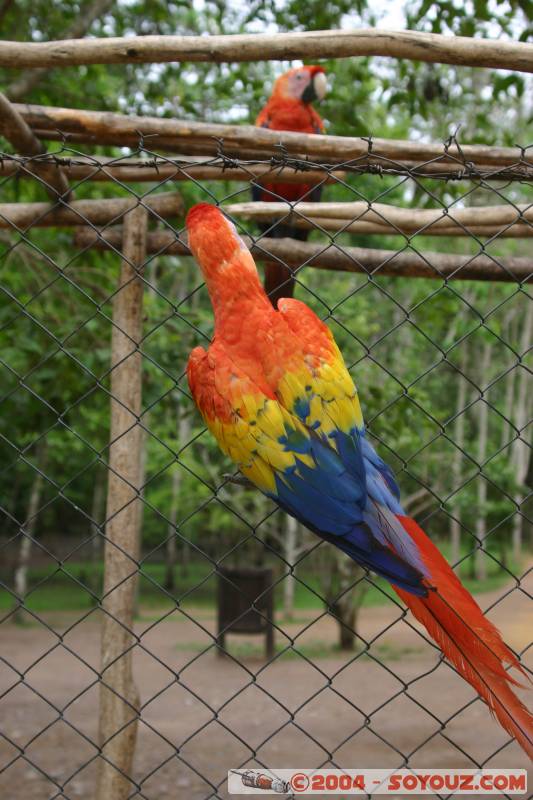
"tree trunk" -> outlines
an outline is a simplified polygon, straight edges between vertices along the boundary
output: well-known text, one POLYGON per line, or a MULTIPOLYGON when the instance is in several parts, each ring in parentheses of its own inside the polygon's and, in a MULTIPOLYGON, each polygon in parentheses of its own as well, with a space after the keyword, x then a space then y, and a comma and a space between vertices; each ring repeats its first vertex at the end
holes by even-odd
MULTIPOLYGON (((186 298, 189 314, 193 316, 197 313, 199 305, 199 292, 190 292, 194 288, 197 275, 194 265, 190 263, 190 259, 181 260, 179 274, 180 278, 176 277, 175 293, 185 300, 186 298)), ((177 556, 177 540, 175 527, 178 513, 178 506, 183 470, 176 465, 176 470, 173 475, 173 479, 178 483, 172 486, 172 503, 176 505, 174 512, 170 517, 172 523, 172 536, 170 536, 170 525, 167 555, 167 578, 174 581, 174 566, 177 556)), ((180 407, 176 409, 178 425, 178 451, 187 445, 191 437, 193 418, 187 412, 185 405, 185 398, 182 394, 180 407)), ((182 537, 181 542, 180 570, 182 578, 187 575, 191 558, 191 547, 188 537, 182 537)), ((182 336, 182 340, 185 351, 192 347, 193 341, 191 328, 186 326, 182 336)))
MULTIPOLYGON (((481 399, 478 420, 478 443, 477 460, 482 469, 478 478, 477 489, 477 515, 475 527, 476 537, 478 546, 475 553, 475 569, 476 579, 481 581, 487 579, 487 566, 486 557, 483 549, 486 536, 486 517, 487 483, 483 476, 483 465, 486 459, 488 439, 488 405, 484 394, 483 399, 481 399)), ((482 352, 480 374, 480 385, 486 385, 491 352, 491 342, 485 341, 482 352)))
MULTIPOLYGON (((171 490, 171 497, 166 547, 166 566, 164 587, 169 591, 175 591, 175 569, 177 558, 177 547, 176 526, 183 471, 178 461, 173 467, 171 490)), ((177 403, 176 407, 178 442, 178 451, 186 445, 190 439, 192 424, 191 417, 185 413, 181 404, 177 403)), ((188 548, 184 541, 183 546, 183 564, 188 560, 188 548)))
MULTIPOLYGON (((144 514, 144 505, 146 474, 146 470, 148 454, 148 447, 149 435, 148 431, 150 423, 150 411, 146 411, 142 418, 143 427, 141 427, 140 436, 140 449, 139 488, 139 498, 140 500, 138 514, 138 528, 139 556, 141 555, 142 549, 144 514)), ((140 592, 141 588, 138 579, 135 586, 134 609, 134 618, 138 616, 140 611, 140 592)))
POLYGON ((101 646, 101 672, 99 724, 99 738, 103 756, 100 760, 96 794, 97 800, 126 800, 134 787, 130 779, 136 740, 139 697, 132 675, 133 617, 136 586, 138 575, 142 436, 138 422, 141 412, 142 366, 139 346, 142 336, 142 310, 143 284, 138 274, 144 262, 147 225, 146 210, 139 206, 124 217, 123 255, 118 290, 113 299, 113 324, 111 348, 111 413, 108 490, 106 516, 105 564, 101 646))
POLYGON ((356 649, 357 629, 358 614, 364 598, 368 585, 366 581, 362 580, 365 574, 365 570, 346 555, 339 551, 334 553, 335 560, 333 585, 335 586, 334 596, 329 603, 331 613, 335 616, 339 627, 339 648, 344 651, 352 651, 356 649))
MULTIPOLYGON (((529 495, 533 492, 533 459, 530 454, 526 476, 524 483, 529 495)), ((529 515, 523 520, 524 529, 525 527, 524 534, 529 533, 528 540, 529 546, 533 551, 533 523, 529 515)))
MULTIPOLYGON (((454 428, 454 443, 456 447, 452 464, 453 491, 457 490, 461 481, 463 452, 465 436, 465 416, 463 412, 465 407, 467 383, 466 378, 460 377, 459 387, 457 392, 456 417, 454 428)), ((450 561, 453 568, 458 564, 461 553, 461 511, 456 507, 453 511, 453 515, 450 519, 450 561)), ((466 373, 467 361, 466 340, 462 345, 463 350, 460 368, 461 372, 466 373)))
POLYGON ((26 521, 21 525, 19 533, 21 538, 20 543, 18 564, 14 576, 14 590, 18 599, 16 608, 13 617, 15 623, 20 624, 24 623, 24 602, 28 587, 28 572, 34 535, 43 486, 43 472, 45 468, 47 459, 47 446, 46 439, 41 439, 37 446, 36 471, 29 498, 26 521))
POLYGON ((94 485, 91 512, 90 533, 91 531, 91 556, 92 566, 89 586, 94 595, 93 600, 96 604, 96 597, 101 598, 101 585, 100 572, 98 568, 101 559, 102 549, 101 545, 102 541, 102 532, 101 525, 106 486, 104 480, 98 476, 94 485))
MULTIPOLYGON (((285 535, 283 539, 284 558, 290 567, 293 567, 298 554, 298 541, 299 525, 297 521, 294 517, 287 514, 285 524, 285 535)), ((284 616, 287 621, 293 620, 294 615, 295 581, 293 574, 289 574, 284 577, 283 592, 284 616)))
MULTIPOLYGON (((506 376, 506 380, 504 406, 504 413, 507 420, 511 421, 514 415, 514 405, 515 389, 517 370, 515 365, 506 376)), ((509 424, 502 420, 502 434, 500 442, 500 449, 508 446, 513 435, 509 424)), ((514 343, 516 330, 512 318, 508 323, 506 331, 509 337, 509 341, 514 343)), ((511 459, 512 457, 512 446, 511 448, 511 459)))
MULTIPOLYGON (((516 506, 512 527, 512 546, 513 560, 516 566, 520 562, 522 549, 523 521, 521 506, 524 500, 523 487, 525 483, 528 471, 530 454, 529 444, 530 432, 526 430, 531 402, 531 394, 527 392, 530 384, 530 373, 522 366, 519 373, 516 401, 515 426, 520 432, 520 438, 516 439, 513 445, 512 459, 515 469, 515 479, 520 488, 516 492, 513 498, 516 506)), ((520 347, 522 358, 530 346, 533 329, 533 306, 529 303, 523 326, 520 347)))

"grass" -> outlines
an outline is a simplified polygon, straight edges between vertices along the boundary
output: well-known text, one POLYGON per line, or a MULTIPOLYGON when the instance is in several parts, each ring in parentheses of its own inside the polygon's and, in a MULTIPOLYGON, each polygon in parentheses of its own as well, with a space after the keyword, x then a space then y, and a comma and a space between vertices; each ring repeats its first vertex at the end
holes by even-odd
MULTIPOLYGON (((310 659, 324 658, 333 654, 337 648, 328 643, 317 640, 304 645, 296 644, 294 648, 289 647, 284 643, 276 643, 274 650, 279 659, 295 659, 304 656, 310 659)), ((236 643, 226 641, 225 649, 231 656, 241 661, 263 659, 265 655, 265 644, 247 641, 243 641, 236 643)), ((175 646, 178 651, 193 652, 202 652, 206 646, 197 642, 181 642, 175 646)), ((213 652, 216 646, 212 645, 213 652)))
MULTIPOLYGON (((358 648, 353 651, 342 651, 338 645, 319 640, 300 644, 296 642, 294 647, 288 647, 287 643, 280 642, 275 644, 275 652, 278 660, 294 660, 302 657, 313 660, 335 657, 342 654, 346 657, 363 656, 368 656, 358 648)), ((225 650, 234 658, 240 661, 247 660, 263 660, 265 656, 265 648, 264 643, 249 642, 226 642, 225 650)), ((394 646, 390 644, 374 644, 371 651, 373 656, 388 661, 397 661, 409 656, 419 654, 423 649, 410 646, 394 646)), ((209 645, 196 642, 181 642, 175 646, 179 652, 196 653, 203 652, 209 645)), ((211 648, 214 652, 216 646, 212 645, 211 648)))
MULTIPOLYGON (((25 604, 28 609, 35 612, 63 612, 88 610, 96 603, 87 587, 102 586, 103 565, 67 561, 61 571, 55 564, 49 568, 41 567, 29 571, 29 589, 25 604)), ((161 564, 143 564, 139 586, 139 602, 144 618, 151 612, 168 610, 179 602, 182 607, 204 607, 207 611, 214 608, 216 601, 217 578, 208 562, 190 564, 185 574, 176 569, 176 591, 171 595, 164 590, 165 565, 161 564)), ((295 612, 323 608, 322 593, 319 577, 314 572, 298 569, 295 590, 295 612)), ((487 565, 489 574, 485 581, 479 582, 462 575, 462 580, 471 592, 478 593, 494 590, 509 582, 509 575, 490 559, 487 565)), ((392 595, 392 591, 385 581, 376 580, 377 586, 370 586, 364 597, 363 606, 377 606, 388 602, 380 587, 392 595)), ((0 610, 9 610, 14 604, 13 595, 4 588, 0 593, 0 610)), ((275 594, 276 608, 279 615, 282 611, 282 584, 280 583, 275 594)), ((3 579, 9 587, 11 579, 3 575, 3 579)), ((298 620, 297 612, 294 621, 298 620)))

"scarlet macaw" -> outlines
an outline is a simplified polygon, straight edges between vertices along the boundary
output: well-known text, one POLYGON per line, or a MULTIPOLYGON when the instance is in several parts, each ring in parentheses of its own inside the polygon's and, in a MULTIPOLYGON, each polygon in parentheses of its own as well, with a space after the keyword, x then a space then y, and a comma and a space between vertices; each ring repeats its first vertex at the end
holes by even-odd
POLYGON ((423 530, 402 509, 399 490, 390 467, 379 457, 366 435, 357 391, 329 328, 303 303, 294 299, 280 299, 275 311, 263 289, 252 256, 230 221, 214 206, 202 203, 190 209, 187 219, 190 248, 205 277, 214 311, 215 335, 207 352, 199 346, 192 351, 188 364, 188 378, 192 395, 207 425, 221 447, 244 475, 260 490, 325 541, 334 544, 360 564, 387 580, 461 675, 474 687, 506 730, 533 756, 533 717, 510 687, 518 684, 505 670, 505 664, 524 672, 517 659, 423 530))
MULTIPOLYGON (((305 66, 291 69, 279 77, 276 81, 270 98, 256 119, 255 125, 277 131, 291 131, 303 133, 324 133, 323 121, 311 104, 324 98, 327 88, 326 76, 323 68, 319 66, 305 66)), ((319 202, 322 188, 307 184, 285 183, 274 182, 260 187, 255 185, 252 190, 253 200, 272 202, 283 200, 294 202, 303 198, 309 201, 319 202)), ((284 264, 271 262, 265 266, 265 288, 273 305, 280 296, 292 296, 294 281, 290 271, 284 264)), ((273 225, 262 226, 263 233, 268 230, 268 235, 275 238, 291 237, 303 241, 307 239, 309 231, 288 225, 273 225)))

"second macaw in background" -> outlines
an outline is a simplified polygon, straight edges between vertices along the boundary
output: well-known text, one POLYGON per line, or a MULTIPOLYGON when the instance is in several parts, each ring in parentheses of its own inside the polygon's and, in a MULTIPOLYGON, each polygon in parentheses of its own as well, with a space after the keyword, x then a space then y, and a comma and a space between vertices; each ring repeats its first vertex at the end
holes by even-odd
POLYGON ((399 489, 390 467, 379 457, 366 434, 356 389, 329 328, 303 302, 283 298, 275 311, 262 288, 253 258, 233 226, 216 207, 202 203, 192 208, 187 217, 190 248, 204 274, 214 311, 216 332, 207 353, 201 346, 192 351, 188 365, 188 377, 192 395, 206 423, 222 449, 254 485, 314 533, 390 583, 462 677, 472 685, 502 725, 532 757, 533 753, 533 719, 511 687, 517 683, 508 673, 505 665, 525 671, 431 540, 401 506, 399 489))
MULTIPOLYGON (((256 125, 276 131, 290 131, 304 133, 324 133, 323 121, 312 105, 313 102, 322 100, 326 94, 327 84, 324 68, 317 66, 305 66, 292 69, 280 76, 276 81, 270 98, 256 119, 256 125)), ((320 200, 321 188, 308 184, 276 183, 253 187, 252 195, 254 200, 278 202, 284 200, 292 202, 302 199, 315 202, 320 200)), ((265 268, 265 289, 273 304, 281 297, 292 296, 294 280, 289 269, 282 264, 268 263, 265 268)), ((303 241, 307 239, 310 231, 284 224, 262 226, 263 231, 268 230, 268 236, 276 238, 290 237, 303 241)))

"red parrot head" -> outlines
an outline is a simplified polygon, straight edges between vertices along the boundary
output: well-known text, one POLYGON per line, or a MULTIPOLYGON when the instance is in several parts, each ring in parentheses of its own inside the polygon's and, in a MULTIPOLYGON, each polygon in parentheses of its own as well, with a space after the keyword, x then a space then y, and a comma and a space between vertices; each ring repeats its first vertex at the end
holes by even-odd
POLYGON ((272 98, 299 100, 307 105, 317 100, 320 101, 324 98, 327 90, 327 81, 323 67, 319 66, 304 66, 291 69, 279 77, 275 82, 272 94, 272 98))
POLYGON ((233 224, 216 206, 204 202, 192 207, 187 214, 186 223, 190 249, 200 267, 207 285, 216 314, 217 309, 221 305, 244 295, 249 297, 260 295, 268 302, 262 288, 256 266, 252 256, 233 224))
POLYGON ((247 248, 238 234, 234 225, 216 206, 206 203, 199 203, 190 209, 186 218, 186 223, 189 239, 189 246, 207 281, 220 279, 222 275, 241 251, 247 252, 247 248))

